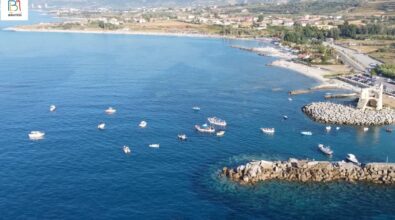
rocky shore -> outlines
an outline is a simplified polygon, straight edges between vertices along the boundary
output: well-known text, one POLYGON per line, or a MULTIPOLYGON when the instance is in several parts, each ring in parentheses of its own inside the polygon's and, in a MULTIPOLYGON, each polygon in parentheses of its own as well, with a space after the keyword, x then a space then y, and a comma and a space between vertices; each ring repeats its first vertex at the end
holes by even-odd
POLYGON ((358 165, 342 161, 338 162, 299 160, 290 158, 288 161, 253 161, 235 168, 230 168, 224 167, 222 170, 221 175, 241 184, 254 184, 260 181, 271 180, 281 180, 303 182, 325 182, 336 181, 359 182, 361 181, 379 184, 395 184, 395 163, 370 163, 363 165, 358 165))
POLYGON ((307 105, 302 108, 302 111, 314 120, 318 122, 332 124, 357 125, 365 125, 369 126, 378 125, 389 125, 395 123, 395 111, 391 109, 383 109, 379 111, 372 110, 366 109, 364 110, 355 108, 351 106, 345 106, 345 105, 327 102, 316 102, 311 104, 307 105))

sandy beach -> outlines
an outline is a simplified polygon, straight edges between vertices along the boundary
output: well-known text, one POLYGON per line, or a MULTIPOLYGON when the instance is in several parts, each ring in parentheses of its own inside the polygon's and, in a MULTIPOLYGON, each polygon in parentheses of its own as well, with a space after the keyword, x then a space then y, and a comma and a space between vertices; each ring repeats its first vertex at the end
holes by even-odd
POLYGON ((326 75, 330 75, 331 73, 330 71, 315 67, 308 66, 303 64, 297 63, 290 61, 280 59, 273 62, 270 64, 273 66, 290 69, 306 76, 314 79, 318 81, 322 86, 327 85, 341 89, 349 90, 355 92, 360 92, 361 88, 352 85, 337 79, 333 78, 325 78, 326 75))
POLYGON ((273 62, 270 64, 273 66, 285 68, 295 71, 311 78, 313 78, 322 83, 328 82, 328 79, 324 78, 325 75, 330 74, 330 72, 325 70, 314 67, 312 67, 298 63, 281 59, 273 62))

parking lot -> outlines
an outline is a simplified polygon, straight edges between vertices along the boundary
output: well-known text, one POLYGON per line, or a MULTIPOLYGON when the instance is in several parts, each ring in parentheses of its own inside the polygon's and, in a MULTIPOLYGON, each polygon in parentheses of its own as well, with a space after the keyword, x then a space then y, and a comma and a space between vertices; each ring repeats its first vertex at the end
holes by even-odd
POLYGON ((368 75, 361 74, 358 74, 349 76, 342 77, 353 82, 357 85, 361 87, 368 87, 377 86, 381 84, 381 82, 384 86, 384 93, 388 95, 393 96, 395 97, 395 81, 392 80, 384 77, 376 76, 372 77, 368 75))

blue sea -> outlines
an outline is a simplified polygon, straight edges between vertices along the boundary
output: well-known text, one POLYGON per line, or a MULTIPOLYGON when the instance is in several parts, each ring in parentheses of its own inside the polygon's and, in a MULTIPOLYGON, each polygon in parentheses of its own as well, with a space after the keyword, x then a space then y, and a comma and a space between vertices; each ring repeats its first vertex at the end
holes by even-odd
POLYGON ((363 162, 395 162, 394 134, 386 133, 383 127, 372 127, 365 133, 360 127, 344 126, 338 131, 325 132, 325 125, 313 122, 300 111, 302 106, 314 101, 322 101, 327 90, 293 97, 293 101, 288 100, 288 90, 307 88, 318 83, 290 70, 268 66, 275 58, 261 56, 229 47, 233 45, 266 45, 261 42, 197 38, 53 33, 19 33, 0 30, 0 219, 317 219, 395 219, 395 187, 369 184, 331 183, 306 184, 271 181, 252 186, 240 186, 217 176, 223 166, 234 166, 255 159, 286 159, 290 157, 323 160, 342 160, 347 153, 353 153, 363 162), (194 124, 203 124, 210 115, 225 119, 229 123, 223 138, 195 133, 194 124), (331 159, 317 152, 317 143, 329 144, 335 152, 331 159), (34 129, 46 132, 45 140, 29 141, 28 133, 34 129), (273 136, 263 135, 259 127, 275 127, 277 133, 273 136), (110 106, 118 109, 115 115, 105 115, 104 110, 110 106), (177 140, 178 133, 186 133, 189 139, 183 143, 177 140), (314 134, 310 137, 300 136, 300 130, 311 130, 314 134), (129 145, 132 151, 131 155, 124 155, 122 145, 129 145), (107 125, 106 130, 98 131, 97 126, 103 120, 107 125), (142 119, 148 122, 147 128, 142 129, 137 126, 142 119), (57 112, 48 112, 51 104, 57 105, 57 112), (148 148, 152 143, 160 143, 160 149, 148 148), (192 106, 200 106, 202 111, 194 112, 192 106), (282 115, 287 115, 289 119, 283 120, 282 115))

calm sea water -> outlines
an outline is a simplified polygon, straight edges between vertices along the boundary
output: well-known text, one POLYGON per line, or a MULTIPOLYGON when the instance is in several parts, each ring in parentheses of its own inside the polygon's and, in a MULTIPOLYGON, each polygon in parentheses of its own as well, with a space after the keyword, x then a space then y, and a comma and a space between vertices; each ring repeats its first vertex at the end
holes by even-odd
POLYGON ((287 90, 313 86, 314 81, 289 70, 265 66, 274 59, 230 48, 231 44, 249 45, 254 42, 237 42, 212 39, 141 36, 39 33, 17 33, 1 31, 0 36, 0 104, 1 115, 0 160, 0 217, 6 219, 118 219, 126 218, 165 219, 244 219, 327 218, 369 218, 382 219, 395 218, 395 188, 366 184, 333 183, 329 184, 303 184, 280 182, 267 182, 251 187, 239 186, 217 177, 218 169, 256 159, 314 158, 321 161, 328 159, 316 150, 317 143, 331 145, 335 152, 333 160, 342 160, 347 153, 354 153, 362 162, 395 160, 394 134, 385 133, 381 127, 371 128, 366 134, 358 127, 341 127, 340 131, 325 132, 325 125, 313 122, 302 114, 300 108, 309 102, 321 100, 325 91, 294 97, 294 101, 288 102, 287 90), (226 119, 229 125, 223 138, 198 134, 192 126, 204 123, 208 116, 216 116, 226 119), (27 135, 32 130, 46 131, 46 139, 39 141, 29 141, 27 135), (262 135, 259 127, 275 127, 277 131, 273 137, 262 135), (104 111, 109 105, 119 110, 113 116, 105 115, 104 111), (181 131, 189 136, 188 142, 178 142, 177 136, 181 131), (107 130, 100 132, 95 128, 100 121, 107 122, 107 130), (122 147, 125 143, 133 150, 130 156, 123 154, 122 147), (301 137, 299 132, 305 129, 313 131, 312 137, 301 137), (138 129, 138 123, 142 120, 149 122, 147 129, 138 129), (53 113, 49 112, 49 104, 56 104, 59 109, 53 113), (151 143, 160 143, 160 149, 148 148, 151 143), (191 108, 197 104, 202 110, 195 113, 191 108), (289 121, 282 120, 282 114, 289 115, 289 121))

